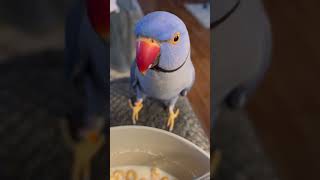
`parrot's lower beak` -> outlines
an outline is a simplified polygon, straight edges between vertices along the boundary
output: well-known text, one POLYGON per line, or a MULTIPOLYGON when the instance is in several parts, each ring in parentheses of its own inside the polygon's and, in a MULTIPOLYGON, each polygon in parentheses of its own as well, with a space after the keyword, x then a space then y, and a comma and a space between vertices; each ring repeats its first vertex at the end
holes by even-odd
POLYGON ((158 57, 160 53, 160 44, 155 40, 148 38, 140 38, 137 40, 136 51, 136 60, 137 66, 140 72, 144 75, 145 75, 148 69, 151 68, 154 63, 158 57))

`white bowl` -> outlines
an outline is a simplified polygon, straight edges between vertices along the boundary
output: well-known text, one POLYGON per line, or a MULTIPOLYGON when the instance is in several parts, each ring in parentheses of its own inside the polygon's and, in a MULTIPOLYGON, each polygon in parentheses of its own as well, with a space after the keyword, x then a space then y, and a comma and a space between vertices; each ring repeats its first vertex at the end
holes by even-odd
POLYGON ((134 165, 147 166, 155 166, 165 171, 179 179, 185 180, 192 179, 192 178, 203 174, 210 171, 210 155, 192 143, 185 139, 172 133, 160 129, 142 126, 119 126, 110 128, 110 167, 134 165))

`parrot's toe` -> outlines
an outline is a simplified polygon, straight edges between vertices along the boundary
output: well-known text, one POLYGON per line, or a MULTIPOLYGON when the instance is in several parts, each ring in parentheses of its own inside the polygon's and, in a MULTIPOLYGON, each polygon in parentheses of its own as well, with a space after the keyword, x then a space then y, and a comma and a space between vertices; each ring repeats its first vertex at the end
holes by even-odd
POLYGON ((97 155, 97 154, 101 148, 102 148, 105 141, 104 134, 99 131, 93 130, 89 130, 85 132, 84 133, 83 138, 73 146, 73 151, 74 157, 73 161, 72 174, 73 180, 79 180, 81 179, 86 180, 90 180, 91 174, 90 169, 91 171, 91 165, 95 155, 97 155))
POLYGON ((133 106, 131 99, 129 99, 129 106, 132 110, 133 111, 132 114, 132 118, 133 124, 136 124, 136 120, 137 122, 139 117, 139 112, 140 112, 143 106, 142 102, 140 101, 135 102, 133 106))
POLYGON ((169 117, 167 123, 167 127, 169 127, 169 131, 172 131, 174 127, 176 117, 177 118, 179 114, 179 109, 177 109, 176 112, 171 111, 169 114, 169 117))

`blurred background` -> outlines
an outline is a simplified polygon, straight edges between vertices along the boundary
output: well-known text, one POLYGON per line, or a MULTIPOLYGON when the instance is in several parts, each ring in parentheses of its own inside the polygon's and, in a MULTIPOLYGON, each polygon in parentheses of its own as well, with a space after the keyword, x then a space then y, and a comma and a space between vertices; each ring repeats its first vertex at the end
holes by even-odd
POLYGON ((15 0, 10 1, 2 0, 0 2, 0 32, 1 36, 0 47, 0 55, 1 61, 7 57, 27 54, 27 53, 40 51, 46 49, 63 49, 64 19, 65 11, 68 4, 70 5, 71 0, 56 0, 58 1, 47 0, 43 1, 39 0, 34 0, 26 2, 15 0))
POLYGON ((320 111, 320 98, 318 82, 319 52, 317 43, 319 39, 319 2, 311 0, 302 1, 270 0, 228 0, 222 1, 216 0, 213 4, 214 15, 213 19, 217 20, 230 12, 227 16, 213 28, 213 45, 214 57, 213 61, 214 87, 214 98, 218 98, 214 107, 218 109, 216 127, 216 134, 217 144, 222 153, 222 161, 219 172, 218 178, 226 179, 232 175, 231 179, 280 179, 287 180, 310 179, 319 179, 318 171, 320 167, 319 161, 320 143, 319 123, 320 111), (225 175, 225 171, 235 173, 229 176, 225 175))
MULTIPOLYGON (((10 0, 1 0, 0 3, 0 145, 0 160, 1 164, 0 179, 42 179, 70 179, 71 165, 71 152, 64 144, 59 127, 61 121, 65 118, 67 113, 73 105, 80 103, 76 97, 71 83, 65 79, 64 73, 64 18, 66 10, 70 8, 72 1, 66 0, 32 0, 28 1, 10 0)), ((106 154, 102 149, 93 164, 93 179, 100 179, 105 176, 106 163, 105 162, 106 154)))
POLYGON ((320 16, 319 8, 320 6, 319 1, 309 0, 301 1, 293 0, 289 1, 283 0, 264 0, 266 11, 269 16, 272 28, 273 36, 273 46, 272 61, 264 80, 259 87, 246 108, 248 111, 257 132, 267 152, 272 158, 281 178, 286 180, 311 179, 319 179, 320 159, 320 130, 319 132, 320 124, 320 93, 319 80, 320 74, 318 69, 320 52, 318 43, 320 39, 319 31, 320 25, 318 20, 320 16))

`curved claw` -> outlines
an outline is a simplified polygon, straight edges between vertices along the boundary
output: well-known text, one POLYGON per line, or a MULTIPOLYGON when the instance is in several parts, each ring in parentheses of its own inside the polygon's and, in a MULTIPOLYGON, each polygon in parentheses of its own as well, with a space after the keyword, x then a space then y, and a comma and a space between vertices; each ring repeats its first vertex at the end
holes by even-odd
POLYGON ((176 112, 170 112, 169 117, 167 123, 167 127, 169 127, 169 131, 172 131, 174 127, 175 119, 178 117, 179 113, 179 109, 177 109, 176 112))
POLYGON ((133 124, 136 124, 136 120, 137 122, 139 118, 139 113, 141 110, 143 106, 142 102, 140 101, 137 102, 133 105, 131 100, 129 98, 128 104, 129 102, 129 107, 133 110, 132 114, 132 118, 133 124))

